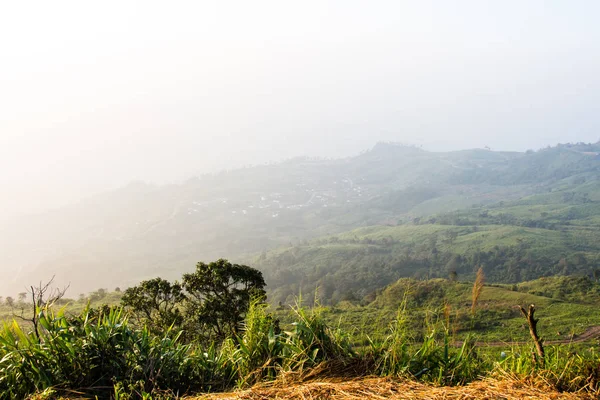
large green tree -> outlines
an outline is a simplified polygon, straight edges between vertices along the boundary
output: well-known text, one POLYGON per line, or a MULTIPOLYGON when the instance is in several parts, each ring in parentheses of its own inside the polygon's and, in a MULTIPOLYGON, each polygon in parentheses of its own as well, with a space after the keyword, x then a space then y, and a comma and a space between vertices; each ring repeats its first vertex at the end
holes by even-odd
POLYGON ((137 286, 129 288, 125 291, 121 300, 123 305, 130 307, 138 318, 155 330, 161 331, 172 325, 179 326, 183 323, 183 316, 181 310, 185 297, 182 286, 178 282, 172 283, 161 278, 157 278, 144 281, 137 286))
POLYGON ((198 331, 213 338, 222 339, 239 331, 241 321, 249 308, 251 297, 265 297, 265 283, 261 272, 246 265, 233 264, 226 260, 222 259, 207 264, 199 261, 194 273, 184 274, 182 284, 188 297, 186 310, 189 321, 197 327, 198 331))

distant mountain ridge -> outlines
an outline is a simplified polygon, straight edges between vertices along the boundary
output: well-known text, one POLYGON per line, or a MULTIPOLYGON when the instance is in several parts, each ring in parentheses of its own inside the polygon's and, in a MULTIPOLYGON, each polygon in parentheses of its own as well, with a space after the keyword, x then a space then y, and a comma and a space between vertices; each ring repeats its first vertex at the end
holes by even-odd
POLYGON ((196 261, 222 258, 248 260, 249 256, 281 246, 374 225, 396 225, 435 214, 506 201, 514 201, 545 192, 548 187, 568 178, 596 179, 600 168, 600 144, 561 145, 535 152, 497 152, 479 149, 442 153, 429 152, 418 148, 379 142, 373 149, 358 156, 334 160, 299 158, 276 164, 240 169, 194 178, 182 184, 159 186, 136 183, 51 212, 25 217, 0 226, 0 269, 6 278, 0 282, 0 293, 19 293, 25 286, 56 274, 57 282, 71 282, 73 292, 81 292, 134 284, 140 280, 160 275, 172 279, 194 266, 196 261))

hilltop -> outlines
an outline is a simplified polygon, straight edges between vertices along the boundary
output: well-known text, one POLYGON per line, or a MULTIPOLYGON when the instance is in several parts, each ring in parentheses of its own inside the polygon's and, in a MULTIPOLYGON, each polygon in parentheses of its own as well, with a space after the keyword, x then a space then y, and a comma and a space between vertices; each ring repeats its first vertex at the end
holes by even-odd
MULTIPOLYGON (((3 223, 0 227, 0 267, 7 278, 0 283, 0 293, 15 294, 26 285, 56 275, 58 282, 70 282, 74 293, 131 285, 141 280, 158 276, 173 278, 199 261, 225 257, 236 260, 253 261, 252 254, 263 254, 257 265, 269 276, 302 269, 275 256, 289 254, 300 246, 301 252, 340 254, 339 264, 347 252, 383 251, 380 241, 390 236, 400 246, 393 246, 395 253, 418 239, 430 243, 437 234, 437 243, 458 254, 475 249, 487 250, 505 243, 511 248, 523 241, 546 256, 546 247, 535 245, 535 237, 553 243, 551 262, 561 253, 567 258, 575 252, 583 252, 587 261, 595 251, 595 224, 600 218, 598 214, 598 144, 563 145, 534 152, 501 152, 474 150, 440 153, 389 143, 380 143, 369 151, 354 157, 335 160, 299 158, 276 164, 259 166, 197 177, 181 184, 160 186, 136 183, 64 208, 3 223), (456 234, 456 243, 444 246, 441 240, 447 231, 450 239, 456 234), (336 235, 340 241, 324 249, 314 244, 333 240, 336 235), (376 242, 350 244, 353 239, 376 242), (460 218, 445 223, 443 218, 460 218), (278 264, 262 261, 278 259, 278 264)), ((374 284, 365 289, 381 287, 406 274, 391 273, 390 278, 374 276, 374 284)), ((530 279, 558 270, 554 267, 513 277, 510 281, 530 279)), ((412 265, 410 273, 429 271, 429 266, 412 265)), ((466 267, 459 274, 472 273, 473 266, 466 267)), ((429 275, 443 274, 436 266, 429 275)), ((267 282, 273 289, 279 283, 267 282)))

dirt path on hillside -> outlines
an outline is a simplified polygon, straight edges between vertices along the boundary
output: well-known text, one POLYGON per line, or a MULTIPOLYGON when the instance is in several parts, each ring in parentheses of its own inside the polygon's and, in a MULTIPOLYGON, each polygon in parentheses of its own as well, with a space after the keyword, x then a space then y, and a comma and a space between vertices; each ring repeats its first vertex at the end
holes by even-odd
POLYGON ((551 344, 549 345, 557 344, 561 344, 578 343, 586 341, 592 339, 600 337, 600 326, 594 326, 587 329, 586 331, 579 335, 575 335, 571 338, 567 339, 556 340, 550 341, 545 342, 545 344, 551 344))
MULTIPOLYGON (((563 339, 555 340, 544 341, 544 345, 555 345, 564 344, 579 343, 583 342, 600 337, 600 326, 594 326, 586 329, 582 334, 563 339)), ((514 342, 508 342, 496 341, 494 342, 477 342, 477 345, 481 346, 492 347, 500 347, 525 345, 531 343, 530 341, 514 342)), ((458 341, 455 345, 459 347, 463 345, 463 341, 458 341)))
POLYGON ((259 385, 247 390, 225 393, 212 394, 194 398, 190 398, 186 400, 227 400, 242 399, 246 400, 289 399, 299 400, 314 399, 358 400, 363 399, 421 399, 442 400, 501 399, 505 400, 528 399, 536 400, 575 399, 595 399, 595 395, 584 393, 560 393, 548 386, 513 380, 495 380, 489 379, 473 382, 465 386, 439 387, 412 381, 396 380, 389 378, 368 378, 331 381, 313 381, 302 383, 285 384, 281 382, 271 385, 259 385))

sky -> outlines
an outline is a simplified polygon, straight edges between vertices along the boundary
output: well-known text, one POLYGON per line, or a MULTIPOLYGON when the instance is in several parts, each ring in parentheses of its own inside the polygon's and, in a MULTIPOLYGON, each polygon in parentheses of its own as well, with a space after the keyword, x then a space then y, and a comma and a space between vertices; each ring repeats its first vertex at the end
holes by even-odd
POLYGON ((159 183, 182 181, 196 174, 300 156, 341 157, 356 154, 380 141, 398 141, 437 151, 489 146, 498 150, 529 150, 566 142, 596 142, 600 137, 600 27, 597 23, 600 1, 482 1, 353 1, 134 1, 73 2, 58 1, 3 2, 0 6, 0 195, 0 218, 39 211, 67 203, 138 180, 159 183))

